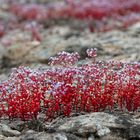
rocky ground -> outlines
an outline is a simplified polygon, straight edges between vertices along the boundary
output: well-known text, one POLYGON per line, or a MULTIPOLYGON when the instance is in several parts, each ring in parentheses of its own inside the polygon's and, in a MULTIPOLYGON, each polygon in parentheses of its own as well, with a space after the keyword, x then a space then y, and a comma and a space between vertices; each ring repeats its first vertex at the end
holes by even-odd
MULTIPOLYGON (((86 56, 85 50, 88 48, 97 48, 98 60, 116 60, 128 62, 140 62, 140 22, 139 22, 126 29, 122 30, 113 30, 106 32, 102 32, 90 33, 87 29, 79 30, 68 25, 67 24, 62 26, 58 24, 56 25, 50 26, 50 28, 40 30, 40 34, 42 38, 41 42, 36 40, 31 40, 31 35, 28 30, 24 30, 24 31, 19 28, 10 31, 9 30, 7 34, 0 38, 0 81, 7 80, 12 68, 17 67, 21 65, 33 67, 47 67, 48 62, 50 57, 56 55, 60 51, 64 50, 69 52, 78 51, 81 57, 79 64, 84 63, 86 56)), ((111 112, 100 112, 87 114, 84 113, 77 116, 72 116, 68 118, 64 118, 60 117, 50 122, 45 122, 43 115, 38 116, 38 120, 33 120, 28 122, 24 122, 19 120, 0 120, 0 140, 67 140, 99 140, 97 139, 106 140, 140 140, 140 116, 139 112, 122 113, 122 112, 115 113, 111 112)), ((5 16, 10 16, 6 14, 1 18, 5 19, 5 16)), ((3 11, 0 10, 0 15, 3 15, 3 11)))
MULTIPOLYGON (((98 59, 103 60, 108 60, 131 61, 135 61, 140 62, 140 39, 140 22, 123 31, 114 30, 104 33, 91 33, 87 31, 82 32, 75 30, 69 29, 71 28, 67 26, 63 27, 59 26, 55 26, 45 31, 43 31, 41 35, 44 36, 42 42, 36 41, 28 41, 30 37, 27 32, 22 32, 19 30, 13 31, 8 34, 1 39, 0 50, 0 68, 1 66, 0 77, 1 81, 7 79, 12 67, 16 67, 20 65, 28 65, 32 67, 42 66, 43 67, 47 66, 48 60, 50 56, 54 56, 58 52, 64 50, 69 52, 76 51, 80 52, 81 58, 80 63, 84 63, 84 58, 86 58, 85 51, 88 48, 98 48, 98 59), (12 45, 9 47, 3 47, 2 42, 7 39, 11 39, 12 45)), ((93 139, 111 140, 140 139, 140 120, 139 113, 130 113, 126 114, 122 113, 118 114, 100 112, 98 113, 93 113, 89 114, 81 115, 77 117, 63 118, 59 118, 49 123, 43 121, 41 115, 38 121, 24 122, 17 120, 12 121, 4 120, 0 120, 0 140, 42 140, 46 139, 51 140, 95 140, 93 139)))
POLYGON ((99 113, 82 114, 78 116, 66 118, 58 118, 49 123, 45 122, 43 122, 43 118, 41 115, 38 119, 38 121, 33 120, 29 122, 24 122, 19 120, 15 120, 11 121, 1 120, 0 125, 0 140, 139 140, 140 138, 140 120, 139 115, 135 115, 132 113, 113 113, 97 112, 99 113))

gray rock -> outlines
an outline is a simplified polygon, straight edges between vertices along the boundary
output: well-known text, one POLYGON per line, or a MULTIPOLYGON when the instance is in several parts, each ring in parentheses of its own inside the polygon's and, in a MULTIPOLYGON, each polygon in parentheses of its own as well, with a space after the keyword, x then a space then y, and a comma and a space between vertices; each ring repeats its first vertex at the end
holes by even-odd
POLYGON ((90 135, 88 138, 88 140, 95 140, 95 139, 94 135, 90 135))
POLYGON ((85 139, 78 137, 74 135, 62 132, 54 133, 50 133, 40 132, 36 133, 38 132, 30 134, 29 133, 25 133, 25 135, 21 136, 21 139, 19 140, 85 140, 85 139))
POLYGON ((3 140, 20 140, 20 137, 8 137, 3 140))
MULTIPOLYGON (((140 21, 130 27, 126 30, 121 31, 119 30, 115 30, 109 31, 105 33, 97 33, 99 32, 93 33, 89 32, 83 29, 83 31, 73 29, 68 25, 69 21, 66 21, 64 26, 56 24, 52 26, 46 30, 41 30, 40 33, 42 37, 42 42, 31 41, 31 35, 30 31, 18 29, 9 30, 0 40, 0 65, 3 65, 4 67, 23 64, 24 63, 47 63, 50 56, 53 56, 60 51, 64 50, 69 51, 78 51, 81 55, 83 60, 86 56, 84 52, 85 49, 90 48, 97 47, 98 51, 99 58, 104 59, 112 59, 126 61, 140 61, 140 46, 139 48, 140 40, 140 21), (4 47, 3 48, 4 44, 10 44, 9 48, 4 47)), ((6 22, 4 22, 6 25, 10 18, 15 19, 15 17, 1 8, 0 11, 0 18, 6 22)), ((57 0, 30 0, 30 2, 44 2, 55 1, 57 0)), ((6 4, 8 6, 4 0, 0 0, 1 6, 6 4)), ((29 2, 29 0, 20 0, 20 2, 29 2)), ((74 24, 75 20, 72 20, 71 23, 74 24)), ((79 22, 77 25, 80 26, 79 22)))
POLYGON ((109 128, 106 127, 99 124, 97 124, 96 127, 97 132, 97 136, 101 137, 106 135, 110 133, 111 132, 109 128))
MULTIPOLYGON (((84 115, 74 117, 66 118, 61 119, 61 118, 57 119, 54 123, 50 122, 50 124, 46 122, 46 127, 43 132, 33 131, 35 130, 29 129, 29 128, 22 131, 22 134, 16 130, 12 130, 9 126, 11 126, 13 129, 12 124, 0 124, 0 140, 47 140, 94 140, 98 139, 105 140, 120 140, 135 139, 139 139, 140 137, 140 130, 139 132, 140 126, 140 121, 138 117, 134 118, 128 114, 122 113, 124 114, 113 114, 102 112, 94 112, 96 113, 92 113, 84 115), (50 131, 51 128, 54 131, 50 131)), ((45 122, 44 125, 45 127, 45 122)))
POLYGON ((12 130, 8 125, 4 124, 1 124, 0 122, 0 134, 5 136, 8 137, 19 136, 21 133, 20 132, 16 130, 12 130))
POLYGON ((8 79, 8 76, 5 74, 0 74, 0 81, 3 81, 8 79))
POLYGON ((54 128, 57 128, 56 131, 63 131, 63 132, 75 134, 75 135, 87 138, 88 136, 92 134, 93 135, 96 137, 100 137, 100 138, 111 134, 119 136, 126 137, 128 136, 128 132, 130 128, 131 125, 132 127, 132 120, 127 117, 126 118, 122 116, 123 117, 117 116, 112 114, 112 115, 107 113, 101 112, 95 112, 97 113, 93 113, 86 115, 79 116, 77 117, 73 117, 69 119, 65 120, 64 119, 62 123, 61 121, 59 126, 54 126, 54 128), (113 133, 116 131, 117 131, 117 133, 113 133), (122 132, 123 130, 123 134, 122 132))
POLYGON ((59 134, 54 135, 53 140, 68 140, 68 137, 67 139, 66 135, 58 133, 59 134))
POLYGON ((130 128, 130 133, 129 131, 130 135, 131 140, 133 138, 134 139, 135 138, 140 139, 140 125, 135 125, 130 128))
POLYGON ((2 40, 11 40, 11 45, 8 49, 4 50, 3 54, 0 55, 3 56, 3 63, 7 63, 7 65, 18 65, 22 63, 48 63, 49 56, 50 57, 56 55, 59 51, 63 51, 63 50, 71 52, 76 51, 80 53, 82 59, 86 58, 87 56, 85 52, 86 48, 97 48, 98 57, 100 60, 108 59, 106 60, 111 59, 125 61, 140 61, 140 57, 139 55, 140 51, 140 47, 139 46, 140 42, 138 34, 139 26, 136 26, 132 25, 135 27, 130 27, 129 29, 124 31, 114 30, 104 33, 96 33, 84 32, 84 31, 81 33, 77 31, 73 30, 70 27, 66 26, 60 27, 62 26, 54 26, 46 31, 44 31, 40 34, 42 35, 44 39, 40 42, 35 41, 31 42, 30 40, 31 36, 26 32, 21 32, 20 30, 16 31, 12 31, 9 35, 3 37, 2 40), (12 35, 10 35, 14 33, 15 34, 14 38, 12 35), (27 40, 26 43, 23 43, 24 40, 27 40))
POLYGON ((5 137, 4 136, 0 134, 0 140, 5 140, 5 137))
POLYGON ((67 140, 67 138, 65 134, 57 133, 53 133, 51 134, 43 132, 41 132, 39 133, 26 134, 20 138, 22 139, 20 140, 32 140, 30 139, 35 140, 67 140))

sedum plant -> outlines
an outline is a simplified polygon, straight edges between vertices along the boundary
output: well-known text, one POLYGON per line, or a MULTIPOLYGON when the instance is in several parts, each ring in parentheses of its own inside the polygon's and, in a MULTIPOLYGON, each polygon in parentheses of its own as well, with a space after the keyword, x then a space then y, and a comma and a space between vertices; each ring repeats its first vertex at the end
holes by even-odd
POLYGON ((64 116, 68 116, 72 113, 89 112, 94 112, 103 111, 107 109, 112 111, 118 109, 124 111, 137 111, 140 107, 140 63, 126 63, 111 61, 108 62, 104 61, 96 61, 96 49, 88 49, 87 54, 91 59, 91 63, 84 64, 80 66, 77 65, 77 62, 80 57, 78 53, 59 52, 57 56, 50 58, 50 67, 46 69, 33 69, 26 67, 21 66, 18 68, 14 68, 8 80, 5 81, 0 84, 0 118, 7 118, 11 119, 15 118, 19 118, 22 120, 26 120, 37 119, 39 113, 46 113, 46 120, 55 118, 60 115, 64 116))

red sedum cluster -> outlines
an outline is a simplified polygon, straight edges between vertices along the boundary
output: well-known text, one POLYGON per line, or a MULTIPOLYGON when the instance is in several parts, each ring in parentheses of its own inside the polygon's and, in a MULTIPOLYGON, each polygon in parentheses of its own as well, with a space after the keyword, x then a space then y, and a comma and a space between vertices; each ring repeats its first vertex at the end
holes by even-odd
POLYGON ((95 48, 87 50, 88 56, 92 57, 93 59, 90 64, 84 64, 80 66, 76 65, 77 61, 79 57, 78 53, 72 53, 72 54, 64 52, 59 53, 57 57, 52 57, 50 63, 52 66, 46 69, 31 69, 27 67, 21 67, 14 69, 9 78, 9 80, 5 81, 0 84, 0 117, 9 117, 9 119, 18 118, 25 120, 29 120, 38 117, 39 113, 46 113, 46 120, 54 118, 61 115, 68 116, 72 113, 88 112, 92 112, 103 111, 107 109, 112 110, 119 109, 125 111, 137 111, 140 107, 140 63, 126 63, 110 61, 111 62, 99 61, 95 62, 96 52, 95 48), (63 65, 62 60, 69 60, 71 62, 66 65, 66 61, 63 65))

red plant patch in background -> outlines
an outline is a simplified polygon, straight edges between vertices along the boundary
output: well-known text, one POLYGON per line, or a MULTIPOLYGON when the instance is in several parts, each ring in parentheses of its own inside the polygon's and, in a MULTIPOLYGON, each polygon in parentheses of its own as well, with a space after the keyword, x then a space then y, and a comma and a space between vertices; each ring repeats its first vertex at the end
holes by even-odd
POLYGON ((67 18, 65 19, 71 18, 79 20, 82 22, 87 22, 91 31, 94 31, 93 29, 91 30, 91 27, 96 29, 98 31, 104 31, 115 28, 127 27, 138 21, 140 21, 140 1, 138 0, 133 1, 131 0, 89 0, 83 1, 85 0, 78 1, 73 0, 69 1, 66 1, 62 2, 52 3, 44 5, 40 4, 15 4, 10 6, 9 11, 16 15, 19 19, 25 20, 29 20, 44 21, 52 19, 58 19, 67 18))
POLYGON ((5 33, 4 25, 0 23, 0 37, 2 37, 5 33))

